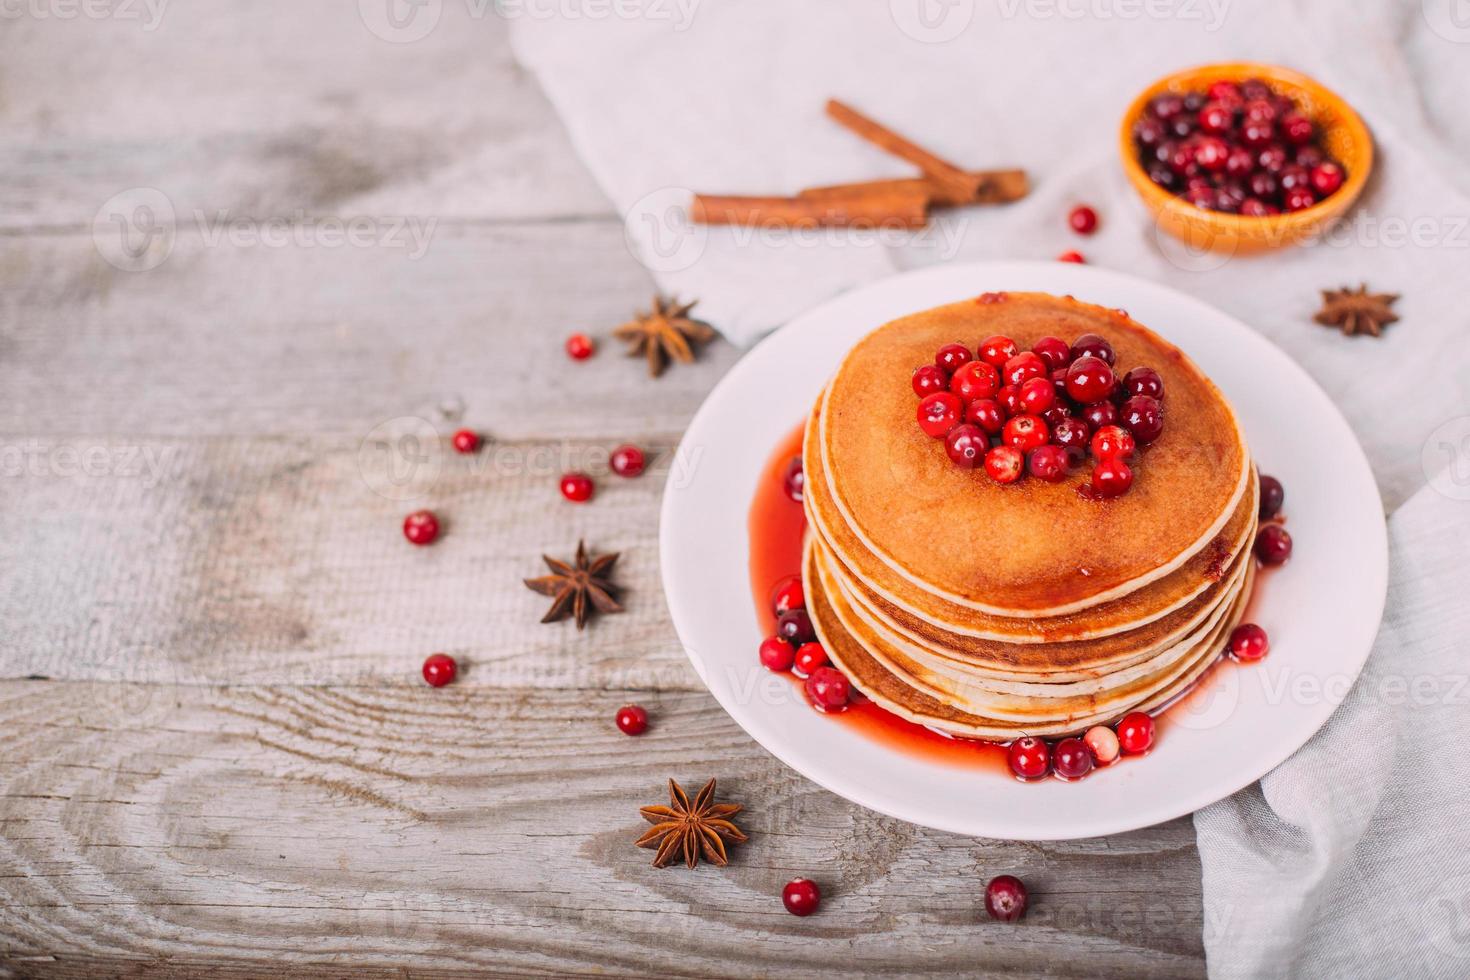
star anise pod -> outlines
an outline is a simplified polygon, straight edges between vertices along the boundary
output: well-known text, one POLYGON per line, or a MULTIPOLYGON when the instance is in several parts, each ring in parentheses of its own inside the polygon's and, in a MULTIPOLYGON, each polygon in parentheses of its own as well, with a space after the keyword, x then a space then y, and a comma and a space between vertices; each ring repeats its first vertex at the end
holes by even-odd
POLYGON ((695 360, 695 347, 712 339, 715 333, 710 325, 687 316, 698 301, 681 304, 655 295, 652 310, 647 313, 637 313, 633 319, 615 328, 613 332, 615 337, 628 343, 628 355, 633 356, 646 355, 650 376, 658 377, 671 359, 690 364, 695 360))
POLYGON ((584 541, 579 541, 574 565, 542 555, 553 574, 523 581, 527 587, 543 595, 553 597, 553 603, 541 622, 550 623, 574 614, 578 630, 584 627, 593 610, 603 613, 616 613, 624 611, 616 598, 617 588, 607 579, 620 554, 614 553, 590 559, 584 541))
POLYGON ((700 856, 719 866, 728 864, 725 837, 734 842, 744 842, 749 839, 728 818, 742 810, 741 804, 713 803, 717 780, 712 779, 701 789, 692 803, 677 782, 669 779, 670 806, 655 805, 641 808, 641 816, 654 825, 636 841, 637 846, 647 848, 658 847, 652 866, 662 868, 681 856, 689 869, 696 867, 700 856))
POLYGON ((1366 334, 1377 337, 1381 335, 1383 327, 1400 319, 1389 307, 1400 297, 1396 294, 1369 294, 1365 283, 1357 289, 1322 290, 1323 306, 1313 319, 1320 324, 1338 327, 1347 335, 1366 334))

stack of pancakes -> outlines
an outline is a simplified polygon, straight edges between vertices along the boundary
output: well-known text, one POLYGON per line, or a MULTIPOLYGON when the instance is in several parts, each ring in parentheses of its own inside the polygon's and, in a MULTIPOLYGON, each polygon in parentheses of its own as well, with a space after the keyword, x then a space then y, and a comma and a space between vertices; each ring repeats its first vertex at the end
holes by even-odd
POLYGON ((943 306, 894 321, 866 336, 846 357, 809 418, 803 446, 808 530, 803 567, 809 613, 827 653, 863 693, 899 716, 952 734, 994 740, 1073 733, 1133 711, 1158 709, 1183 691, 1219 657, 1248 600, 1255 570, 1251 549, 1257 525, 1258 483, 1238 421, 1220 392, 1183 353, 1119 311, 1040 293, 1009 293, 943 306), (1136 481, 1129 492, 1111 500, 1090 499, 1077 491, 1088 481, 1088 464, 1057 485, 1029 477, 1010 485, 995 484, 982 469, 959 468, 918 426, 910 375, 946 342, 978 346, 988 335, 1008 335, 1024 350, 1047 334, 1069 341, 1085 333, 1101 334, 1113 345, 1118 376, 1135 366, 1151 366, 1163 377, 1166 424, 1162 436, 1131 461, 1136 481))

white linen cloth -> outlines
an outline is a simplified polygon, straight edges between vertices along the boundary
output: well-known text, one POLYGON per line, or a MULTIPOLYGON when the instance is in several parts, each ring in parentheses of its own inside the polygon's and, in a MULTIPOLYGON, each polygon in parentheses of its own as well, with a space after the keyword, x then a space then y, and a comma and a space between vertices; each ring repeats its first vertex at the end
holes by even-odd
MULTIPOLYGON (((1391 517, 1392 575, 1387 619, 1365 673, 1325 730, 1258 785, 1195 815, 1204 873, 1205 944, 1212 976, 1470 976, 1470 715, 1465 648, 1470 604, 1470 178, 1462 164, 1470 154, 1470 9, 1464 0, 1340 4, 1326 0, 640 0, 526 3, 506 9, 518 58, 536 73, 589 167, 625 218, 628 242, 665 291, 700 299, 699 313, 742 345, 833 293, 897 270, 949 259, 1048 258, 1076 247, 1093 263, 1158 280, 1195 294, 1241 318, 1293 355, 1338 402, 1368 453, 1391 517), (1117 121, 1137 90, 1160 75, 1188 65, 1243 57, 1297 67, 1335 89, 1361 110, 1375 134, 1377 174, 1351 220, 1321 242, 1247 259, 1191 255, 1155 230, 1123 178, 1117 159, 1117 121), (1025 167, 1034 192, 1016 205, 942 212, 924 233, 831 232, 785 235, 689 226, 682 211, 690 193, 788 194, 806 186, 908 174, 910 169, 824 118, 825 99, 838 96, 965 168, 1025 167), (1360 283, 1404 295, 1384 338, 1350 338, 1310 322, 1322 289, 1360 283), (1068 208, 1090 202, 1102 217, 1097 235, 1080 239, 1065 227, 1068 208)), ((1322 481, 1331 484, 1334 461, 1321 459, 1322 481)))

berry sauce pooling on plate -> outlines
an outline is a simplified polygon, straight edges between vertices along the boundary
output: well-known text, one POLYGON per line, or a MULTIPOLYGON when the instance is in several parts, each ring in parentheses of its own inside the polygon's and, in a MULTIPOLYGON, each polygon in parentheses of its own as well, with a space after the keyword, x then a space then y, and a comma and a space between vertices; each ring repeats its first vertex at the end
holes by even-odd
POLYGON ((426 683, 433 687, 441 687, 453 682, 457 675, 457 663, 452 657, 442 653, 437 653, 429 656, 424 662, 421 669, 422 675, 426 683))

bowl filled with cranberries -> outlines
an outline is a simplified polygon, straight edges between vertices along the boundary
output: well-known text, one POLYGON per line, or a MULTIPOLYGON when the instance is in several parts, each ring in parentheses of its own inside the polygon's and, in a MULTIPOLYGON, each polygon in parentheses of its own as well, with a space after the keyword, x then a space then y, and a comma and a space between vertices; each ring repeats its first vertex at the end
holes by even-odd
POLYGON ((1144 89, 1125 112, 1119 136, 1124 171, 1159 225, 1194 248, 1225 252, 1251 252, 1298 243, 1313 237, 1350 208, 1366 184, 1373 165, 1372 139, 1362 119, 1344 100, 1309 77, 1288 69, 1260 63, 1232 62, 1194 68, 1169 75, 1144 89))

